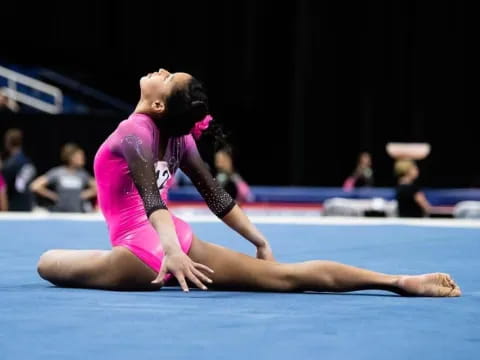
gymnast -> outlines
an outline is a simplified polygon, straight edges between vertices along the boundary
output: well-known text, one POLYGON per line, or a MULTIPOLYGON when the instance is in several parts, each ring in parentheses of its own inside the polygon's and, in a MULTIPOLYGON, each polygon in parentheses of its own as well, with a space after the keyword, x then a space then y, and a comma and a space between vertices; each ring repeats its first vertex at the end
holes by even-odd
POLYGON ((251 222, 234 200, 218 185, 203 162, 195 143, 213 119, 208 113, 207 96, 200 82, 187 73, 172 73, 161 69, 140 79, 140 99, 133 113, 119 125, 100 147, 95 157, 94 170, 98 188, 99 205, 107 223, 112 250, 49 250, 42 255, 38 263, 38 271, 41 277, 57 286, 117 290, 156 290, 165 285, 178 284, 186 293, 192 285, 204 290, 210 289, 282 292, 316 291, 321 292, 344 292, 370 289, 383 290, 406 296, 452 297, 461 295, 461 290, 448 274, 434 273, 419 275, 388 275, 329 261, 316 260, 290 264, 276 263, 269 243, 265 237, 251 222), (172 176, 178 168, 182 169, 190 178, 212 212, 231 228, 256 247, 256 258, 201 240, 194 235, 190 226, 170 212, 166 204, 167 191, 172 181, 172 176))

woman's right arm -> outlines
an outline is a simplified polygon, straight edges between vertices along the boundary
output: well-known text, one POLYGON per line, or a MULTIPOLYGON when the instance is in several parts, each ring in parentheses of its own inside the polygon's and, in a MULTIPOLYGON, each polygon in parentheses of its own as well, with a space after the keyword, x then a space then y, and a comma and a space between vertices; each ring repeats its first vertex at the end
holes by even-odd
POLYGON ((47 188, 49 181, 48 177, 44 175, 42 175, 34 180, 31 184, 30 186, 30 190, 35 193, 49 199, 54 202, 58 202, 58 194, 51 190, 47 188))
POLYGON ((172 273, 177 279, 184 292, 189 290, 186 281, 186 278, 195 284, 200 288, 207 289, 203 282, 211 282, 211 280, 198 270, 214 271, 205 266, 194 262, 181 250, 173 221, 166 205, 161 198, 157 183, 157 178, 154 167, 154 158, 149 139, 149 131, 142 135, 142 129, 134 129, 137 131, 128 133, 122 137, 120 144, 120 152, 127 162, 130 174, 143 202, 146 214, 150 222, 157 232, 164 251, 164 257, 160 271, 157 277, 152 283, 162 284, 166 273, 172 273))

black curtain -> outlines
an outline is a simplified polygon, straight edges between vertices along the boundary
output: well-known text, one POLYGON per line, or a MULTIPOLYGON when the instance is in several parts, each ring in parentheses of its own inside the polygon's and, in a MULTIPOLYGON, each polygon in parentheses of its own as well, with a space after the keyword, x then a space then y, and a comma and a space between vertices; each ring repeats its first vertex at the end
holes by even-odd
POLYGON ((392 162, 384 150, 388 141, 429 141, 432 145, 432 154, 421 165, 423 184, 430 186, 471 186, 480 172, 476 157, 478 137, 472 128, 477 112, 466 98, 467 83, 465 26, 467 12, 462 1, 365 1, 351 2, 307 0, 265 1, 245 0, 239 1, 88 1, 14 2, 5 8, 5 29, 14 29, 4 39, 5 45, 0 50, 0 61, 50 67, 134 104, 138 97, 138 80, 140 76, 161 66, 173 71, 189 71, 205 83, 209 90, 212 112, 230 132, 239 171, 249 182, 260 184, 338 186, 352 170, 359 151, 372 152, 377 185, 393 185, 392 162))

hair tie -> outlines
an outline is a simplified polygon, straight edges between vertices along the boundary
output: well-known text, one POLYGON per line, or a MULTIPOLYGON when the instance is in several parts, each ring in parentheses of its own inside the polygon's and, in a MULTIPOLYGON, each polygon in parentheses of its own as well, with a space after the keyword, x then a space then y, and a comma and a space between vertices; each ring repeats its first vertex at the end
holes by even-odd
POLYGON ((204 131, 209 127, 210 123, 213 119, 214 118, 210 115, 206 115, 203 119, 203 120, 196 122, 191 131, 190 132, 197 141, 201 136, 203 132, 204 131))

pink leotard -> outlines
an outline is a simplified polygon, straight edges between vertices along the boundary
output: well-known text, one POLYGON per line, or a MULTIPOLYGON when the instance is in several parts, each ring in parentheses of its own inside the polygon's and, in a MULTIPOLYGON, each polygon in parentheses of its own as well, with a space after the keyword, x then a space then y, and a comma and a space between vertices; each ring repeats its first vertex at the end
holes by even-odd
MULTIPOLYGON (((107 223, 112 246, 121 246, 128 249, 157 273, 160 269, 164 253, 159 236, 148 220, 149 214, 159 209, 166 209, 167 192, 172 182, 172 176, 179 167, 189 176, 211 209, 217 216, 222 217, 232 209, 235 203, 231 198, 215 181, 201 159, 192 135, 169 138, 163 157, 159 159, 160 139, 160 132, 154 121, 149 116, 142 114, 132 114, 128 119, 122 122, 100 147, 95 157, 94 170, 97 183, 99 204, 107 223)), ((188 253, 192 240, 192 231, 187 223, 172 215, 179 243, 184 252, 188 253)))

